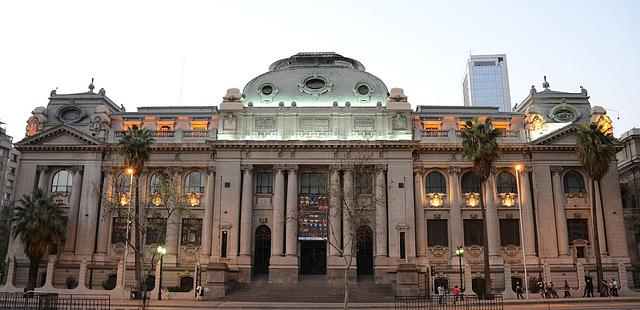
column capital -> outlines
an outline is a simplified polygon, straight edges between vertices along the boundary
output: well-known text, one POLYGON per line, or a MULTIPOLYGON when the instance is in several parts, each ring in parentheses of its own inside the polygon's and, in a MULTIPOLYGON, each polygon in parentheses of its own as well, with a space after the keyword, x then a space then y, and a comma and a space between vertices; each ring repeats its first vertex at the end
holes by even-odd
POLYGON ((252 173, 253 165, 249 164, 245 164, 241 165, 241 170, 245 173, 249 174, 252 173))
POLYGON ((47 172, 49 171, 51 167, 47 165, 37 165, 36 167, 36 171, 41 172, 47 172))
POLYGON ((289 171, 290 172, 296 172, 299 168, 299 166, 295 164, 290 164, 292 165, 285 165, 285 169, 289 171))
POLYGON ((560 166, 551 166, 550 168, 552 172, 552 173, 556 174, 561 175, 564 170, 564 167, 560 166))
POLYGON ((490 174, 494 176, 496 176, 498 172, 498 171, 497 167, 493 166, 490 169, 490 174))
POLYGON ((388 168, 387 164, 376 164, 374 167, 375 171, 380 172, 384 172, 388 170, 388 168))
POLYGON ((529 173, 533 171, 533 167, 531 166, 524 165, 523 164, 522 169, 519 170, 519 173, 525 175, 523 174, 529 173))
POLYGON ((174 176, 179 174, 183 169, 183 167, 179 166, 172 166, 168 169, 171 174, 174 175, 174 176))
POLYGON ((461 171, 461 168, 458 166, 449 166, 448 169, 449 174, 452 175, 459 175, 461 171))
POLYGON ((75 165, 71 166, 70 170, 75 174, 79 172, 82 172, 84 167, 83 165, 75 165))
POLYGON ((423 167, 414 167, 413 169, 413 173, 417 175, 423 175, 426 171, 427 170, 423 167))
POLYGON ((333 165, 329 165, 329 170, 333 172, 334 171, 339 171, 343 169, 343 166, 338 164, 331 164, 333 165))
POLYGON ((287 166, 286 165, 278 164, 277 165, 273 165, 273 168, 274 172, 282 172, 282 170, 286 170, 287 166))

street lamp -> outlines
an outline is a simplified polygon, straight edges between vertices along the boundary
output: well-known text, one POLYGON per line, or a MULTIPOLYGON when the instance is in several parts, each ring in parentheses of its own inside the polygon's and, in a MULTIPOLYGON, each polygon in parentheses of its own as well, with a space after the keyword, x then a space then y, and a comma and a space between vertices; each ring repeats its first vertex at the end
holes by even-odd
MULTIPOLYGON (((525 291, 526 299, 529 299, 528 285, 527 266, 525 247, 525 239, 523 227, 522 205, 522 201, 520 193, 519 177, 521 169, 523 168, 521 164, 517 164, 515 167, 516 177, 517 192, 519 216, 520 235, 522 252, 524 271, 524 277, 523 284, 525 291)), ((528 190, 527 188, 523 190, 528 190)))
MULTIPOLYGON (((121 299, 124 299, 125 286, 126 272, 126 265, 128 253, 129 243, 130 225, 131 221, 130 217, 131 213, 132 191, 133 177, 135 170, 130 167, 126 169, 126 173, 130 176, 129 192, 128 199, 126 199, 126 204, 128 205, 127 210, 126 236, 125 241, 125 247, 123 263, 122 286, 122 294, 121 299)), ((121 199, 122 206, 124 206, 125 199, 121 199)))
POLYGON ((158 300, 162 300, 162 274, 163 262, 163 258, 166 253, 166 248, 163 246, 161 245, 157 247, 157 252, 160 256, 160 266, 159 279, 158 296, 158 300))
POLYGON ((460 285, 461 291, 464 292, 463 277, 462 262, 462 258, 464 255, 464 250, 463 246, 458 246, 456 250, 455 251, 455 255, 458 256, 459 260, 459 267, 460 285))

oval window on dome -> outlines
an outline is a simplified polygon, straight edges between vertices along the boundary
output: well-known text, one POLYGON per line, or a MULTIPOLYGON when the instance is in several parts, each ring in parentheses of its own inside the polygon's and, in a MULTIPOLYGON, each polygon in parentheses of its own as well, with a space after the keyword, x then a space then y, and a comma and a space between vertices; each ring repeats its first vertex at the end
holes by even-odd
POLYGON ((364 96, 369 94, 370 90, 370 88, 366 85, 363 84, 359 86, 358 85, 357 90, 358 94, 362 95, 364 96))
POLYGON ((271 95, 273 92, 273 87, 270 85, 266 85, 261 88, 261 92, 265 95, 271 95))
POLYGON ((317 90, 321 89, 325 87, 326 83, 323 79, 317 78, 311 78, 306 81, 305 84, 306 87, 313 90, 317 90))
POLYGON ((554 112, 554 116, 558 121, 565 122, 573 121, 575 117, 575 116, 573 112, 567 109, 560 109, 554 112))

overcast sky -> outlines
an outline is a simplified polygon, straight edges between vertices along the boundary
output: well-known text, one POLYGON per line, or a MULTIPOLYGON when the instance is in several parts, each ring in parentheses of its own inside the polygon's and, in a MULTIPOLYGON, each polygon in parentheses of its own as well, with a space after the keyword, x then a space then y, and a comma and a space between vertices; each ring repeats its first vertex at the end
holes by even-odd
POLYGON ((543 75, 547 75, 552 90, 579 92, 580 84, 589 90, 592 105, 601 105, 610 110, 618 135, 640 123, 637 116, 639 100, 636 94, 640 80, 640 1, 359 1, 263 1, 107 1, 103 2, 31 1, 1 1, 0 9, 0 118, 16 141, 22 139, 26 122, 33 108, 47 105, 49 92, 58 86, 58 93, 86 92, 91 77, 95 78, 96 89, 104 87, 108 97, 132 111, 141 106, 166 105, 218 105, 227 88, 242 88, 253 77, 266 71, 270 63, 302 51, 332 51, 361 61, 369 71, 383 80, 389 88, 402 87, 413 105, 462 105, 462 78, 469 53, 507 53, 512 103, 520 103, 534 83, 540 91, 543 75), (183 88, 180 92, 183 63, 184 67, 183 88))

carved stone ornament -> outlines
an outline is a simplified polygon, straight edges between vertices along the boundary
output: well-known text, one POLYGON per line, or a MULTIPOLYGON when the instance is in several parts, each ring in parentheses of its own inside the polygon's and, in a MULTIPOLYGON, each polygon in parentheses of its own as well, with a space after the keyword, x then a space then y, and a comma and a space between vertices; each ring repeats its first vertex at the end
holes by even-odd
POLYGON ((244 173, 251 174, 251 173, 253 169, 253 165, 249 164, 243 164, 242 166, 241 164, 241 169, 244 173))

